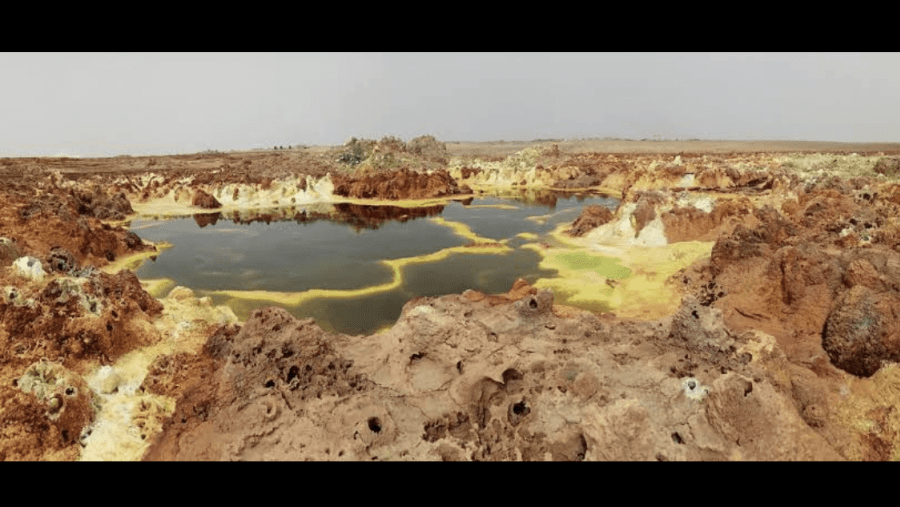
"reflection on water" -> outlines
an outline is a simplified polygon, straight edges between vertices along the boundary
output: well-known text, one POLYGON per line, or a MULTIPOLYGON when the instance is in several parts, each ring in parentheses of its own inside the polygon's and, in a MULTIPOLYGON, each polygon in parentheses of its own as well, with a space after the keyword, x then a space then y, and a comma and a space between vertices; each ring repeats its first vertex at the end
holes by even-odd
MULTIPOLYGON (((308 209, 282 209, 256 213, 206 213, 159 223, 140 220, 131 225, 139 235, 154 242, 167 241, 175 246, 136 270, 141 279, 168 278, 198 291, 270 291, 295 294, 317 288, 344 291, 379 286, 390 288, 354 297, 311 297, 286 308, 298 317, 313 317, 323 328, 354 334, 370 333, 395 321, 404 303, 413 297, 460 293, 469 288, 491 293, 506 292, 518 276, 533 282, 538 278, 553 276, 556 272, 538 269, 539 254, 520 245, 540 240, 559 223, 572 221, 586 204, 599 204, 613 208, 618 201, 603 196, 530 191, 513 196, 479 197, 449 204, 417 208, 340 203, 308 209), (421 261, 423 256, 473 243, 449 227, 454 221, 467 225, 482 242, 502 242, 510 247, 491 254, 475 249, 455 249, 439 260, 421 261), (396 283, 398 274, 381 260, 398 260, 400 283, 396 283), (440 216, 447 224, 428 219, 440 216)), ((255 308, 270 305, 272 301, 214 296, 216 304, 228 303, 243 320, 255 308)))
MULTIPOLYGON (((395 221, 403 223, 416 218, 440 215, 445 205, 438 205, 415 208, 410 208, 386 205, 382 206, 363 205, 350 203, 334 203, 331 212, 324 212, 312 210, 306 210, 292 211, 292 214, 281 211, 277 211, 256 213, 250 216, 241 216, 238 211, 229 219, 235 224, 248 224, 256 222, 269 224, 274 221, 293 221, 299 224, 304 224, 322 220, 326 220, 338 223, 344 223, 358 230, 363 229, 378 229, 384 222, 395 221)), ((222 212, 194 214, 193 218, 196 224, 202 228, 208 225, 215 225, 222 216, 222 212)))

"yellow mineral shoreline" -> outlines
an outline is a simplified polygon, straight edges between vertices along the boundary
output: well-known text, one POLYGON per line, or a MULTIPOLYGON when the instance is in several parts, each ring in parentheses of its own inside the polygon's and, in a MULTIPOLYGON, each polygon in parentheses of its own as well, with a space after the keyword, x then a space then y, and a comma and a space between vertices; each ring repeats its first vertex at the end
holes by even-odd
POLYGON ((300 292, 288 292, 257 290, 230 290, 204 291, 205 294, 229 297, 235 299, 257 301, 267 301, 288 306, 296 306, 315 298, 347 299, 391 291, 399 287, 403 282, 402 268, 407 265, 420 264, 441 261, 454 254, 470 254, 503 253, 513 250, 505 244, 506 240, 500 242, 478 236, 466 224, 437 217, 429 219, 435 223, 449 228, 456 234, 477 244, 482 242, 490 246, 459 246, 446 248, 432 253, 418 256, 379 261, 392 270, 392 280, 388 283, 356 289, 341 290, 337 289, 312 289, 300 292))

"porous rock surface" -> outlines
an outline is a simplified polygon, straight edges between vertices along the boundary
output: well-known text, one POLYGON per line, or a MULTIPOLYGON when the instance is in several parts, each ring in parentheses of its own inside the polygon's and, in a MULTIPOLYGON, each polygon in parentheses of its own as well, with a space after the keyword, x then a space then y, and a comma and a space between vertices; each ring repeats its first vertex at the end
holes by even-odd
POLYGON ((609 460, 728 459, 737 455, 745 459, 837 459, 841 458, 801 418, 790 399, 778 392, 751 360, 742 359, 722 323, 720 313, 691 302, 674 318, 656 322, 623 322, 553 305, 553 294, 519 281, 510 294, 492 297, 475 292, 409 301, 396 325, 386 333, 359 338, 326 333, 310 320, 298 320, 276 306, 257 310, 239 331, 223 328, 209 340, 200 358, 151 376, 153 386, 179 385, 169 380, 189 369, 206 371, 187 386, 166 390, 179 396, 176 412, 148 450, 145 460, 183 460, 282 459, 293 460, 609 460))
POLYGON ((100 218, 107 219, 119 219, 131 211, 130 204, 121 192, 112 197, 95 187, 92 193, 70 187, 60 187, 57 183, 58 176, 53 175, 40 186, 32 184, 8 185, 4 190, 5 204, 0 211, 0 230, 7 241, 3 242, 7 257, 13 248, 19 253, 29 252, 42 259, 54 249, 63 249, 79 264, 92 264, 96 266, 103 266, 123 255, 152 250, 152 246, 144 244, 138 236, 122 227, 115 227, 100 222, 100 218))

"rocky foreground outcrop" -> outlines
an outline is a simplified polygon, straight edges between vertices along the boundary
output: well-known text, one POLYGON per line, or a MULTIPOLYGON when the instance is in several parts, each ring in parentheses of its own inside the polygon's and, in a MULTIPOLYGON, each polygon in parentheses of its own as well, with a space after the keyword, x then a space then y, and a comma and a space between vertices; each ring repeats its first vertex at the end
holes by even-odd
POLYGON ((830 363, 856 376, 871 376, 886 362, 898 362, 896 308, 900 308, 900 286, 895 282, 900 274, 900 259, 897 217, 900 210, 895 203, 896 191, 890 185, 876 192, 866 188, 841 190, 814 188, 801 192, 798 199, 784 201, 780 211, 768 205, 752 210, 753 220, 736 226, 732 232, 719 238, 712 250, 711 258, 685 274, 684 282, 694 287, 701 285, 705 304, 724 310, 726 324, 733 330, 758 329, 774 335, 791 359, 801 364, 820 365, 830 363))
POLYGON ((721 313, 688 300, 676 316, 656 322, 624 322, 554 305, 552 292, 530 288, 520 280, 508 296, 487 297, 475 292, 409 301, 392 330, 364 338, 325 333, 311 320, 298 320, 276 306, 258 310, 239 330, 235 325, 219 329, 198 357, 162 358, 145 382, 145 388, 180 397, 175 412, 144 457, 150 460, 306 459, 319 460, 572 460, 797 459, 840 459, 839 455, 804 422, 790 398, 779 392, 743 347, 755 337, 731 335, 722 324, 721 313))
MULTIPOLYGON (((79 264, 86 265, 103 266, 123 255, 152 250, 152 246, 144 244, 138 236, 123 227, 115 227, 102 223, 100 219, 117 220, 133 212, 129 202, 121 192, 110 197, 105 191, 93 186, 90 190, 57 186, 57 178, 51 177, 49 183, 8 188, 3 193, 4 205, 0 211, 0 234, 4 238, 2 251, 14 249, 19 254, 29 253, 41 258, 49 255, 54 248, 63 251, 79 264)), ((9 258, 10 254, 0 253, 0 259, 9 258)))
POLYGON ((83 432, 93 420, 97 407, 93 403, 93 395, 82 377, 93 364, 110 364, 126 353, 159 340, 160 335, 150 322, 162 313, 163 305, 144 291, 135 275, 127 270, 114 275, 89 270, 78 275, 52 279, 37 292, 33 286, 5 286, 0 297, 0 405, 0 460, 76 459, 80 450, 79 440, 84 437, 83 432))

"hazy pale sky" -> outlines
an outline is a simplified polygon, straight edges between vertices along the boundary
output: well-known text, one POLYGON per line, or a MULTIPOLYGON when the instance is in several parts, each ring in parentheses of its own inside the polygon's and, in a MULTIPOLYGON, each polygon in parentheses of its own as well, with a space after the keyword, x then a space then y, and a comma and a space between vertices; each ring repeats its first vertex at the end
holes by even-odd
POLYGON ((351 136, 373 138, 391 134, 405 140, 428 133, 443 141, 531 140, 538 138, 598 137, 763 140, 801 140, 858 142, 900 142, 900 53, 686 53, 573 53, 215 53, 209 54, 161 53, 0 53, 0 157, 48 155, 95 156, 184 153, 303 144, 340 144, 351 136))

